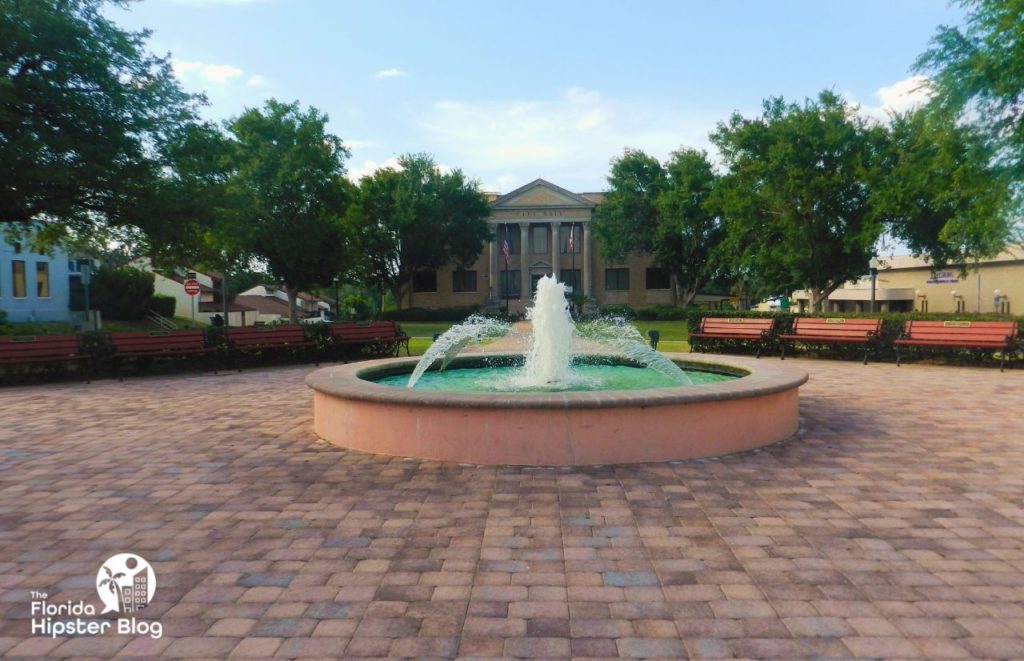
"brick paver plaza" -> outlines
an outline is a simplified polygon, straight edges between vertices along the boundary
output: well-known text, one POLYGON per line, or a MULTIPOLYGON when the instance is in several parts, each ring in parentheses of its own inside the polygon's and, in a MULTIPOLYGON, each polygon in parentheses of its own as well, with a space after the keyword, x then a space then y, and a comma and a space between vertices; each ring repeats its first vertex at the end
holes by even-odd
POLYGON ((311 433, 311 392, 302 384, 310 366, 210 375, 164 376, 0 389, 0 653, 12 656, 327 657, 741 657, 1024 658, 1024 371, 965 367, 796 360, 812 377, 801 391, 801 436, 754 453, 701 461, 562 469, 484 468, 359 454, 323 443, 311 433), (29 591, 47 592, 49 602, 84 601, 99 605, 94 580, 104 559, 121 552, 137 553, 152 563, 159 586, 143 617, 162 622, 163 637, 116 635, 51 638, 29 634, 29 591))

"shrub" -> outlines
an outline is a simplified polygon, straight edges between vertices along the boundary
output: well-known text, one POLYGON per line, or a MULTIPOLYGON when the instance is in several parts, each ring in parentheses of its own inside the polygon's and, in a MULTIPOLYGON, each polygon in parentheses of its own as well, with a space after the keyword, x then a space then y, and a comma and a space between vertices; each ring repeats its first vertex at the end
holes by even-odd
POLYGON ((152 273, 147 273, 131 267, 117 269, 99 269, 93 276, 91 284, 92 302, 93 307, 100 310, 105 318, 119 320, 136 320, 144 317, 154 292, 154 277, 152 273))
POLYGON ((364 320, 369 318, 372 308, 370 301, 357 293, 353 293, 344 298, 339 307, 338 312, 339 318, 343 317, 355 320, 364 320))
POLYGON ((441 322, 446 321, 461 322, 479 310, 479 306, 466 306, 434 309, 418 308, 410 308, 402 310, 391 310, 384 312, 382 316, 384 320, 416 322, 441 322))
POLYGON ((639 309, 636 312, 636 318, 640 320, 651 321, 662 321, 687 319, 693 308, 688 308, 662 304, 639 309))
POLYGON ((176 300, 174 297, 159 295, 154 295, 150 300, 148 304, 148 309, 153 311, 165 317, 173 317, 175 312, 176 300))
POLYGON ((620 317, 631 320, 637 318, 637 314, 635 310, 628 305, 621 304, 623 305, 604 305, 599 308, 599 316, 604 317, 620 317))

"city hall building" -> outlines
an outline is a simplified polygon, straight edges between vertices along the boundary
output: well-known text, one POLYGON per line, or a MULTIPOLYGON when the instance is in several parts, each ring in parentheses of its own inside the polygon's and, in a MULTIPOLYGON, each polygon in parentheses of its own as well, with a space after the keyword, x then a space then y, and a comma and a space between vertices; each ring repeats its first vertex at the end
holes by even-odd
MULTIPOLYGON (((627 304, 635 308, 676 302, 673 278, 645 255, 630 255, 623 261, 611 261, 601 254, 600 246, 593 236, 594 211, 603 198, 603 193, 573 193, 540 178, 507 194, 493 197, 488 222, 493 237, 475 263, 464 268, 449 267, 436 271, 420 271, 414 278, 405 307, 442 308, 477 305, 482 308, 503 309, 507 303, 510 313, 522 313, 531 299, 540 277, 553 274, 587 299, 589 305, 627 304)), ((727 300, 727 296, 702 296, 697 301, 715 304, 727 300)))

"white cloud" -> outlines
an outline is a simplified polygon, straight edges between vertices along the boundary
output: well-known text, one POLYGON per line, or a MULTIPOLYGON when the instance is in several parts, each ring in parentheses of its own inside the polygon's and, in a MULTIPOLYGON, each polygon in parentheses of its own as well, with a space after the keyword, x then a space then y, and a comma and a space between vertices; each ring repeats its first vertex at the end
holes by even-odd
POLYGON ((406 77, 410 75, 408 72, 394 68, 377 71, 374 77, 377 79, 381 79, 402 77, 406 77))
MULTIPOLYGON (((872 94, 877 104, 859 104, 859 111, 862 116, 884 123, 888 123, 894 114, 901 114, 915 109, 927 103, 935 93, 930 84, 930 79, 924 76, 911 76, 887 86, 882 86, 872 94)), ((856 103, 854 96, 850 93, 846 92, 841 95, 850 103, 856 103)))
POLYGON ((482 179, 485 189, 507 192, 540 176, 575 191, 589 191, 601 189, 608 172, 610 160, 621 155, 624 145, 630 145, 662 160, 681 146, 712 150, 707 135, 724 115, 711 111, 700 115, 645 101, 629 101, 608 98, 593 90, 570 88, 560 96, 548 99, 488 100, 441 100, 423 114, 418 124, 426 133, 426 150, 457 164, 469 175, 482 179))
POLYGON ((171 0, 177 4, 201 6, 226 5, 241 5, 258 4, 268 1, 266 0, 171 0))
POLYGON ((196 74, 205 82, 222 85, 233 79, 243 75, 243 70, 228 64, 212 64, 196 61, 180 60, 174 59, 171 64, 176 76, 184 81, 196 74))
POLYGON ((401 168, 397 157, 391 157, 382 162, 378 162, 371 159, 365 159, 361 165, 349 168, 346 175, 351 182, 358 183, 362 177, 371 175, 378 170, 388 168, 397 170, 401 168))
POLYGON ((265 77, 259 74, 255 74, 250 76, 246 82, 246 85, 250 87, 264 87, 270 84, 265 77))

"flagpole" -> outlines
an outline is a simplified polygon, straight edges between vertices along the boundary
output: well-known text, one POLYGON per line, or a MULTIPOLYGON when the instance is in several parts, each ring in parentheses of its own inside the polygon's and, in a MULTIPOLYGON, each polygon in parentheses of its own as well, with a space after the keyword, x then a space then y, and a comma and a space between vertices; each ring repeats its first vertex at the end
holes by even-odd
POLYGON ((575 228, 576 224, 575 222, 570 225, 570 232, 569 243, 571 247, 571 271, 573 283, 572 304, 572 309, 578 313, 576 307, 577 281, 575 267, 575 256, 576 252, 575 241, 575 228))

